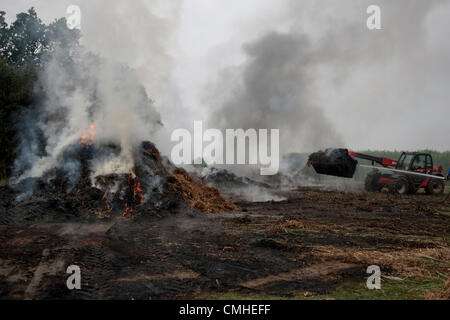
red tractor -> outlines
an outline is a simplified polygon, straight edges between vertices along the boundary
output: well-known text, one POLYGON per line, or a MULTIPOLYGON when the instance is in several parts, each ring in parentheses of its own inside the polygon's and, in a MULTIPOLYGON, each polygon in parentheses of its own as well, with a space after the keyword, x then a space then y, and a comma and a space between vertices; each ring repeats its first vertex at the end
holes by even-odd
POLYGON ((352 152, 347 153, 352 157, 372 161, 372 166, 363 166, 373 168, 366 178, 365 183, 366 191, 373 192, 381 191, 382 187, 387 187, 391 193, 402 194, 415 194, 420 188, 424 188, 427 194, 442 194, 445 189, 445 179, 442 173, 443 169, 442 166, 436 167, 433 166, 433 160, 431 155, 427 153, 403 152, 398 161, 387 158, 378 157, 352 152), (383 167, 375 167, 375 163, 380 165, 383 167))

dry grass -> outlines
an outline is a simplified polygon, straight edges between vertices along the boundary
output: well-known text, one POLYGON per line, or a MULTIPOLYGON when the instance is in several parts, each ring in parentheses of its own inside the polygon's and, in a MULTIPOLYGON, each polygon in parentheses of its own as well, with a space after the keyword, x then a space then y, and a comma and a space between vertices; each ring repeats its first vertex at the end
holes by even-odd
POLYGON ((450 248, 445 247, 429 249, 407 249, 398 251, 386 252, 375 250, 366 250, 351 248, 343 248, 328 246, 318 246, 313 249, 314 255, 329 260, 334 260, 347 263, 351 263, 369 266, 370 265, 388 266, 392 268, 396 276, 399 276, 404 278, 427 279, 435 278, 445 274, 450 268, 450 248))
POLYGON ((448 279, 445 283, 442 289, 440 290, 429 292, 426 293, 424 297, 425 299, 430 300, 450 300, 450 279, 448 279))
POLYGON ((196 208, 206 213, 217 213, 237 211, 242 210, 238 206, 224 199, 219 193, 218 189, 206 186, 195 180, 183 169, 178 169, 169 177, 168 181, 169 187, 177 193, 179 193, 191 208, 196 208))
POLYGON ((269 227, 269 232, 274 233, 287 233, 291 230, 303 230, 311 232, 319 231, 330 232, 335 232, 344 229, 340 227, 332 224, 323 224, 310 221, 300 220, 283 220, 278 224, 269 227))

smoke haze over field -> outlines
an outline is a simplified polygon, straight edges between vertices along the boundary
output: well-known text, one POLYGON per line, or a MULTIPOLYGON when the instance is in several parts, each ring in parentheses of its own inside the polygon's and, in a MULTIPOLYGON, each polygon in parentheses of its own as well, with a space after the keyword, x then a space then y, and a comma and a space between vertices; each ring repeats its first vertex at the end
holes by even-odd
MULTIPOLYGON (((160 114, 167 132, 179 127, 191 128, 194 120, 206 121, 209 127, 228 128, 280 128, 281 151, 306 152, 333 146, 343 146, 355 149, 450 149, 448 138, 450 63, 450 44, 446 38, 450 29, 450 2, 443 0, 426 1, 416 0, 343 1, 323 0, 282 1, 254 0, 243 1, 195 0, 165 1, 151 0, 129 1, 73 1, 5 0, 2 7, 11 21, 14 14, 35 6, 39 16, 48 21, 64 16, 68 4, 78 4, 82 11, 82 42, 85 47, 107 59, 127 64, 135 69, 136 79, 145 85, 149 97, 155 100, 155 107, 160 114), (366 26, 367 7, 372 4, 380 5, 382 12, 382 30, 369 31, 366 26)), ((170 148, 162 131, 158 145, 166 154, 170 148)))
POLYGON ((448 148, 444 141, 446 123, 435 119, 426 122, 418 115, 430 108, 448 116, 447 96, 441 83, 425 81, 424 75, 433 79, 448 78, 448 60, 443 56, 434 56, 437 52, 430 51, 427 29, 430 15, 443 8, 445 1, 398 1, 379 1, 385 22, 381 31, 370 31, 365 27, 366 9, 372 1, 293 1, 288 4, 290 8, 287 21, 292 22, 286 31, 269 31, 256 40, 244 45, 243 50, 248 59, 243 63, 222 73, 215 88, 209 93, 208 104, 218 103, 218 108, 213 108, 211 123, 224 128, 233 127, 253 128, 276 127, 281 129, 281 150, 286 151, 311 151, 330 146, 355 146, 361 148, 369 147, 381 149, 390 147, 399 148, 448 148), (424 127, 435 134, 418 134, 424 127), (386 123, 391 125, 383 131, 386 123), (401 145, 406 138, 410 141, 401 145))

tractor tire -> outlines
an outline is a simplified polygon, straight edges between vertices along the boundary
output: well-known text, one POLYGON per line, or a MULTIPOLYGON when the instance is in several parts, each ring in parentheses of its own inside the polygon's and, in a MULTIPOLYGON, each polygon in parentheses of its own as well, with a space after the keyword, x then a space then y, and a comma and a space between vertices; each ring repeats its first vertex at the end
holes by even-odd
POLYGON ((436 195, 443 194, 445 189, 445 185, 444 180, 432 179, 431 180, 428 184, 429 185, 425 188, 425 192, 430 195, 436 195))
POLYGON ((408 193, 411 194, 415 194, 417 193, 419 189, 415 186, 414 185, 410 185, 410 188, 408 193))
POLYGON ((378 183, 379 179, 380 179, 381 175, 379 171, 371 171, 367 176, 365 180, 365 188, 367 192, 380 192, 383 187, 383 185, 378 183))
POLYGON ((410 186, 409 181, 404 177, 400 177, 391 181, 388 188, 389 188, 389 192, 393 194, 400 194, 404 195, 409 193, 411 189, 410 186))

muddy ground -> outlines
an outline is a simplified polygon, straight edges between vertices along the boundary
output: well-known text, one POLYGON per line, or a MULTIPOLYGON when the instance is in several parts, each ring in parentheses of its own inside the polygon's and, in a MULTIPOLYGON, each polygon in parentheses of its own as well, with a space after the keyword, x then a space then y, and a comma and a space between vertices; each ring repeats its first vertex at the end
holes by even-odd
MULTIPOLYGON (((22 216, 5 209, 0 216, 0 298, 7 299, 177 299, 232 297, 328 298, 345 284, 359 286, 367 280, 366 268, 370 265, 380 265, 384 279, 399 281, 437 279, 443 283, 450 273, 450 202, 444 203, 443 197, 426 195, 396 196, 386 194, 344 193, 308 188, 278 193, 287 200, 279 202, 253 203, 234 198, 243 211, 224 214, 204 214, 188 208, 180 208, 176 212, 166 213, 150 212, 123 219, 120 214, 109 217, 73 217, 57 202, 48 204, 48 216, 43 210, 22 216), (66 267, 77 264, 81 268, 82 290, 69 291, 66 286, 66 267)), ((437 286, 430 292, 419 293, 424 297, 440 293, 437 286)))

